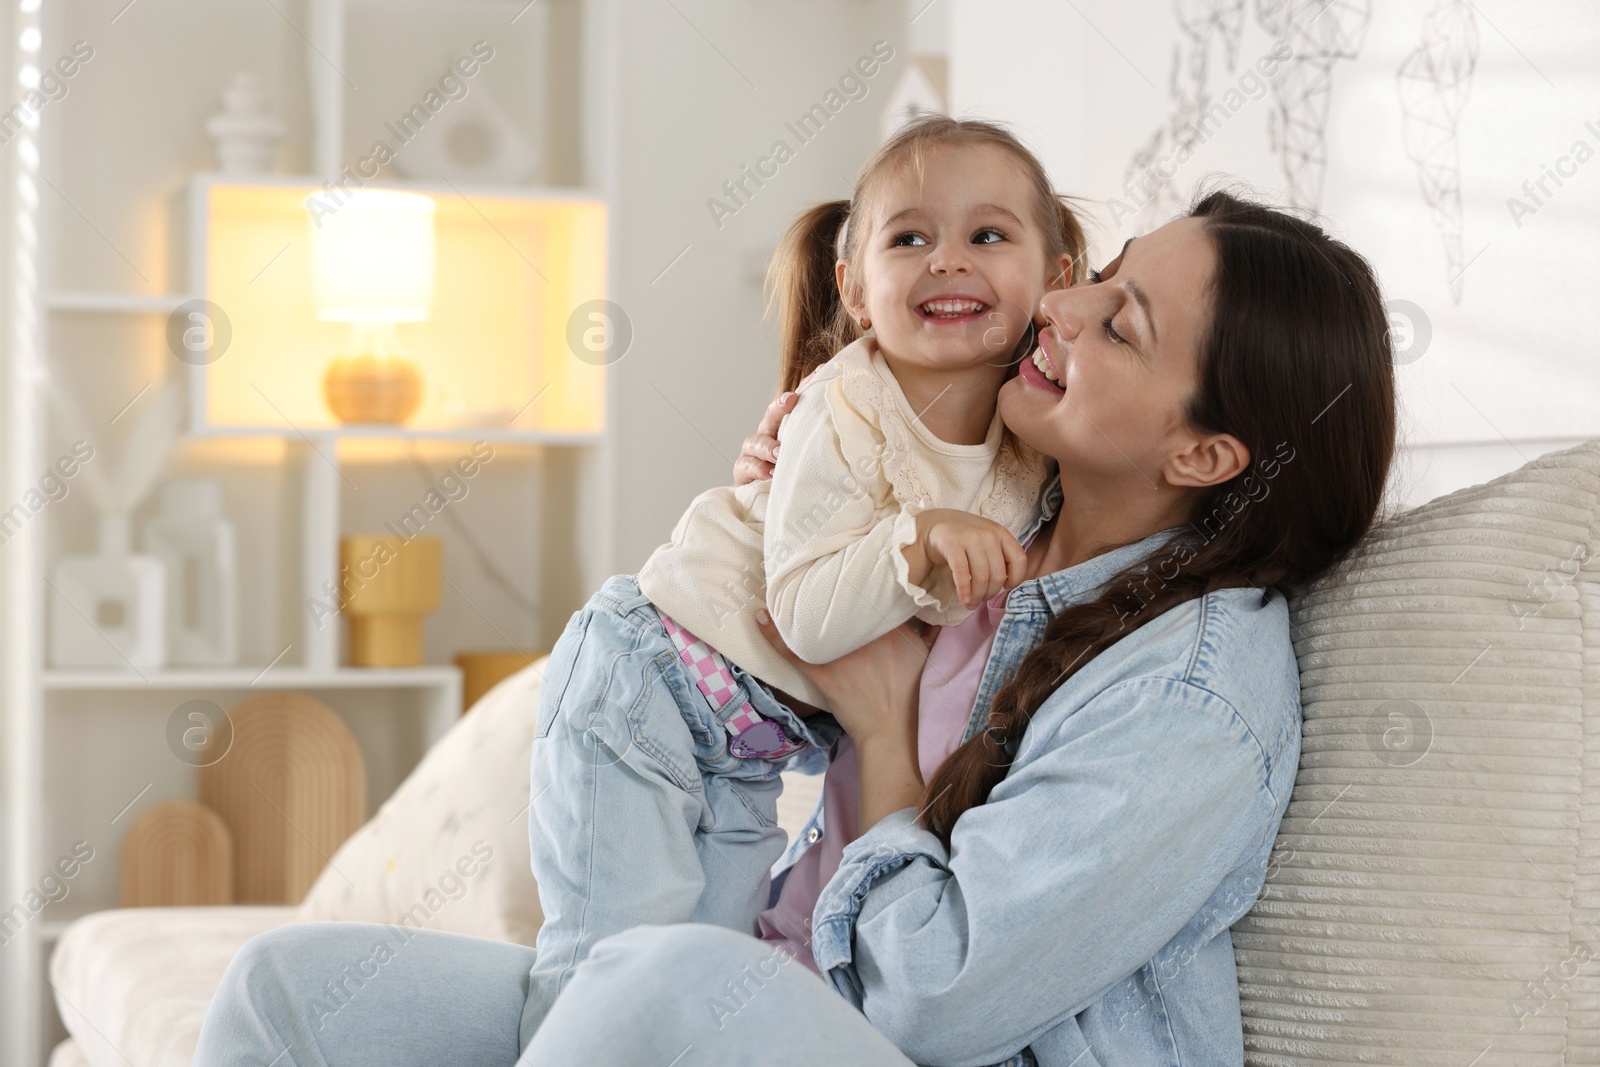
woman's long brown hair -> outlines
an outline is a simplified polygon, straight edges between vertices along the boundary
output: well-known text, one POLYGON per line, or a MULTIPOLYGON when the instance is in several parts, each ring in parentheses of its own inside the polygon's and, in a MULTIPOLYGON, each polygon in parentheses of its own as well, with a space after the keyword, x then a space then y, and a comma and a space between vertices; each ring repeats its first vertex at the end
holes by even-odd
POLYGON ((1372 269, 1362 257, 1311 223, 1218 191, 1200 200, 1191 211, 1213 241, 1218 264, 1211 288, 1211 323, 1200 353, 1197 386, 1186 407, 1189 424, 1203 432, 1234 434, 1251 450, 1252 467, 1196 496, 1186 526, 1159 549, 1108 579, 1097 596, 1052 618, 1043 637, 993 699, 986 726, 956 748, 926 784, 919 823, 950 846, 951 830, 962 813, 985 802, 994 786, 1005 777, 1031 717, 1064 682, 1103 651, 1162 613, 1223 586, 1251 586, 1291 594, 1326 571, 1365 534, 1378 514, 1396 439, 1395 385, 1386 311, 1372 269))
POLYGON ((1072 278, 1078 278, 1086 244, 1080 224, 1065 199, 1056 194, 1040 161, 1001 125, 977 120, 957 120, 939 114, 913 119, 880 147, 861 169, 850 200, 827 201, 806 211, 791 225, 779 243, 768 274, 768 302, 777 307, 780 339, 780 389, 789 392, 808 374, 863 334, 840 298, 834 268, 840 258, 852 264, 854 276, 860 277, 861 235, 869 229, 872 198, 883 178, 906 162, 921 168, 926 152, 937 147, 988 145, 1008 153, 1026 173, 1034 195, 1035 218, 1044 231, 1047 255, 1051 264, 1068 255, 1073 265, 1072 278), (837 248, 841 227, 847 236, 843 250, 837 248))

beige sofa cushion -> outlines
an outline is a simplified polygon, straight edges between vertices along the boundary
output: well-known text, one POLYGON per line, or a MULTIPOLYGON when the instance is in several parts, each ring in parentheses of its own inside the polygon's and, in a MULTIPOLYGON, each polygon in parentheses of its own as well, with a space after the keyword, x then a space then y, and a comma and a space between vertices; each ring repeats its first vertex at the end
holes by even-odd
POLYGON ((299 908, 303 920, 346 920, 398 923, 533 945, 543 918, 530 865, 527 812, 531 750, 544 658, 498 683, 433 747, 369 822, 347 840, 329 862, 299 908))
POLYGON ((1600 1063, 1600 440, 1535 460, 1511 474, 1430 502, 1382 525, 1356 554, 1292 605, 1305 715, 1301 767, 1262 899, 1234 929, 1249 1064, 1360 1063, 1428 1067, 1600 1063))
POLYGON ((225 969, 238 949, 254 935, 295 920, 295 909, 286 905, 118 909, 95 913, 78 920, 63 933, 50 959, 49 972, 59 1014, 75 1041, 71 1053, 94 1067, 190 1067, 205 1013, 225 969))

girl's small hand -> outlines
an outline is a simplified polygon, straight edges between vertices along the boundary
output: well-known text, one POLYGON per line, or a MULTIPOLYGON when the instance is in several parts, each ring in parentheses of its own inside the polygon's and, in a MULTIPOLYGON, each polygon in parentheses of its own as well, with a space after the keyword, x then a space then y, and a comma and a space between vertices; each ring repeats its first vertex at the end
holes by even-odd
POLYGON ((744 441, 734 468, 734 485, 738 486, 771 478, 779 449, 777 434, 780 422, 793 408, 800 394, 790 391, 781 394, 769 404, 755 433, 744 441))
POLYGON ((1026 577, 1026 554, 1016 537, 1005 527, 989 519, 967 512, 951 509, 929 509, 918 514, 916 519, 920 547, 930 567, 944 566, 950 571, 960 603, 970 609, 1020 584, 1026 577))
POLYGON ((765 609, 757 612, 757 623, 768 642, 824 695, 832 712, 858 749, 884 738, 897 741, 911 740, 914 753, 920 678, 938 627, 927 627, 921 633, 909 622, 844 656, 825 664, 808 664, 789 650, 765 609))

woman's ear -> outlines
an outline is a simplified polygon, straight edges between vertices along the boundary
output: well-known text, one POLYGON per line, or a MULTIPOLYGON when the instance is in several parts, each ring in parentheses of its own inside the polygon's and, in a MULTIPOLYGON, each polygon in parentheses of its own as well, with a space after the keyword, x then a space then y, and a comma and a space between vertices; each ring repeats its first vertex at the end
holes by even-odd
POLYGON ((1249 467, 1251 460, 1250 450, 1243 442, 1232 434, 1218 433, 1195 438, 1187 449, 1168 458, 1163 472, 1169 484, 1199 487, 1205 487, 1228 481, 1249 467))

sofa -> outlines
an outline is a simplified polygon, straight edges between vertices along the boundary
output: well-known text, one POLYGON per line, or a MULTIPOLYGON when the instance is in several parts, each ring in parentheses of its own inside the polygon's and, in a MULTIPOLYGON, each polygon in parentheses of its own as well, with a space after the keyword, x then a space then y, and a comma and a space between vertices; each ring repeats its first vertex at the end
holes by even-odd
MULTIPOLYGON (((1233 929, 1248 1064, 1350 1064, 1459 1067, 1600 1063, 1600 439, 1540 457, 1514 472, 1388 518, 1337 568, 1295 599, 1291 618, 1305 706, 1301 767, 1260 899, 1233 929)), ((372 820, 344 844, 299 906, 117 910, 87 916, 65 930, 49 963, 59 1009, 72 1037, 55 1050, 51 1067, 177 1067, 188 1064, 211 991, 234 951, 252 935, 282 923, 320 919, 402 922, 531 944, 540 922, 526 839, 526 773, 540 673, 537 664, 499 684, 437 744, 372 820), (457 863, 475 848, 494 853, 467 878, 457 863)), ((816 800, 818 778, 788 777, 780 821, 793 831, 816 800)))

